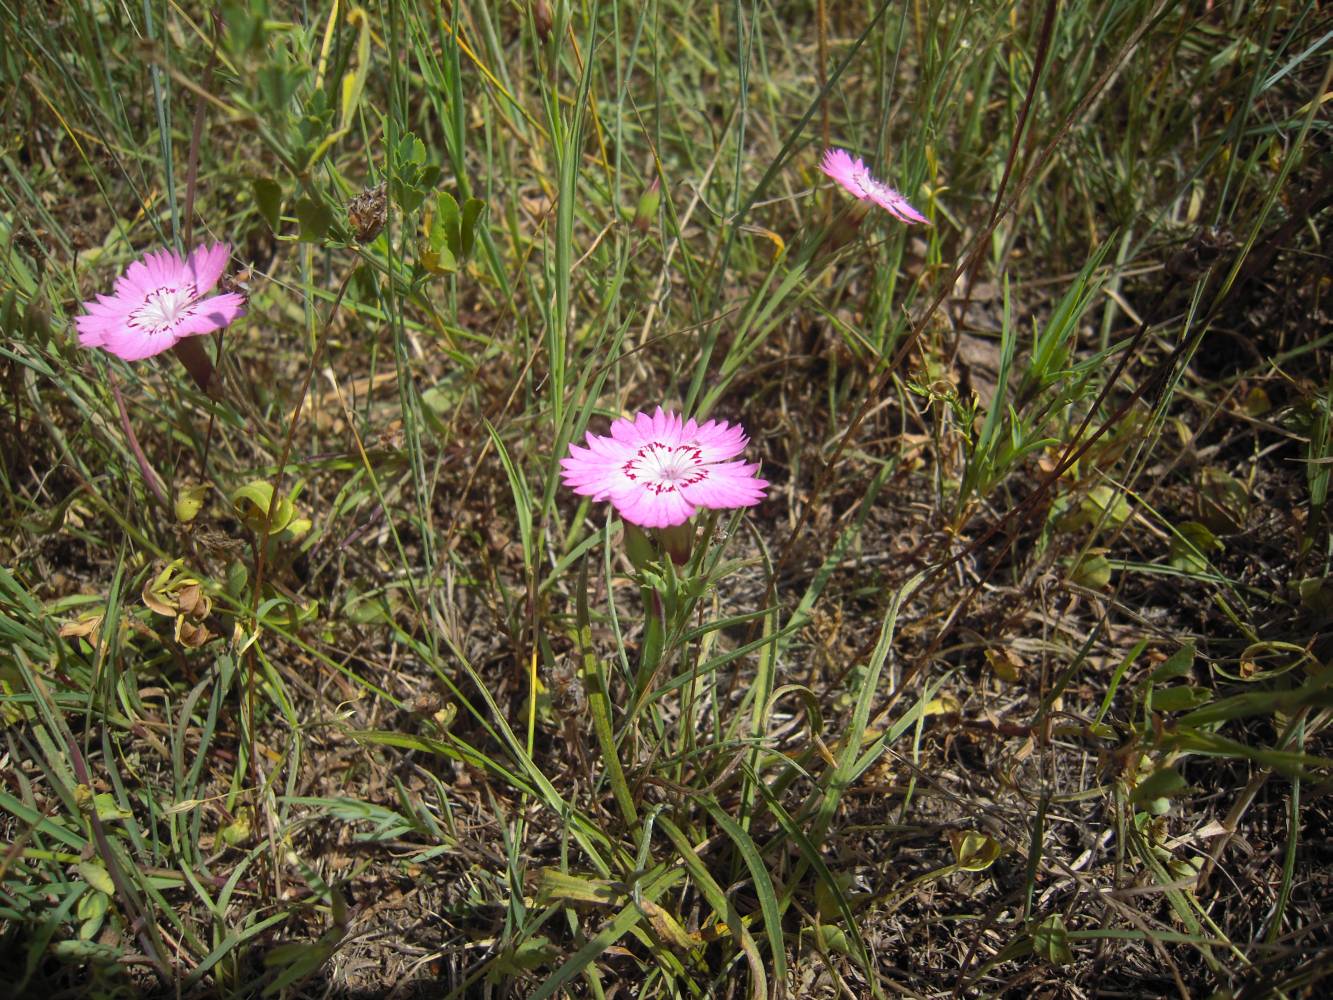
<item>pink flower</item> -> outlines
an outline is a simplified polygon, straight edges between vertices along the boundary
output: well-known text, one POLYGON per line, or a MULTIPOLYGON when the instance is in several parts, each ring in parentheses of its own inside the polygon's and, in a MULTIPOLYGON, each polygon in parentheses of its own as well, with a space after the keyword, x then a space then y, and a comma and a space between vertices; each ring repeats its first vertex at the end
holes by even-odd
POLYGON ((610 501, 625 520, 645 528, 663 528, 683 524, 700 508, 723 509, 752 506, 762 501, 768 482, 755 477, 759 464, 728 460, 745 449, 748 439, 742 427, 712 420, 701 425, 658 407, 652 417, 643 412, 612 422, 609 437, 587 434, 587 448, 570 444, 570 456, 561 461, 563 482, 578 494, 610 501))
POLYGON ((858 199, 872 201, 903 222, 929 224, 928 220, 908 203, 905 197, 894 189, 875 178, 860 158, 853 159, 846 150, 830 148, 826 150, 820 165, 821 170, 858 199))
POLYGON ((222 328, 245 313, 245 296, 232 292, 207 296, 217 283, 228 260, 231 248, 225 243, 198 246, 184 260, 171 250, 158 250, 129 265, 124 275, 116 281, 114 296, 97 295, 96 300, 83 303, 87 313, 76 318, 80 344, 89 348, 100 347, 125 360, 138 360, 161 353, 186 337, 200 335, 222 328))

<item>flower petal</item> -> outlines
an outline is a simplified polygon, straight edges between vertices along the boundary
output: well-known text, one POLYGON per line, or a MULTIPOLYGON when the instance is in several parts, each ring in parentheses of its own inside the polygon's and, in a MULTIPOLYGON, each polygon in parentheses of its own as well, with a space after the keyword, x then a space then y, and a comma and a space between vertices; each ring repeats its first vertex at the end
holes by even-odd
POLYGON ((845 150, 831 148, 826 151, 820 165, 823 171, 858 199, 869 199, 902 222, 929 224, 925 216, 915 209, 902 194, 873 176, 860 158, 853 159, 845 150))
POLYGON ((184 271, 189 274, 198 295, 205 294, 213 289, 226 266, 230 256, 230 246, 224 242, 210 245, 201 245, 193 250, 184 265, 184 271))
POLYGON ((246 298, 238 293, 223 293, 203 300, 187 307, 171 331, 176 338, 205 334, 224 327, 245 314, 246 298))
POLYGON ((100 345, 109 352, 126 361, 135 361, 156 355, 174 346, 178 338, 168 331, 156 332, 137 326, 126 325, 106 331, 103 341, 100 345))
POLYGON ((864 199, 866 195, 856 179, 858 174, 866 172, 863 161, 858 157, 854 162, 848 152, 842 149, 830 148, 825 151, 820 167, 823 172, 859 199, 864 199))
POLYGON ((663 528, 685 523, 695 512, 695 508, 684 498, 679 490, 674 489, 657 492, 648 484, 635 484, 632 489, 612 494, 610 498, 613 505, 626 520, 642 527, 663 528))
POLYGON ((622 417, 612 422, 609 431, 612 438, 633 448, 637 448, 651 440, 643 436, 639 429, 638 418, 647 416, 640 413, 630 417, 622 417))
POLYGON ((730 425, 725 421, 720 422, 711 420, 700 426, 690 441, 700 449, 702 462, 711 463, 729 459, 743 451, 749 440, 740 425, 730 425))
POLYGON ((911 205, 903 195, 888 185, 877 182, 869 191, 869 198, 901 221, 912 223, 920 223, 929 224, 927 219, 911 205))
POLYGON ((755 505, 763 500, 769 482, 754 477, 759 467, 757 463, 732 462, 708 467, 708 476, 700 481, 684 487, 683 492, 689 502, 698 506, 713 509, 725 509, 755 505))

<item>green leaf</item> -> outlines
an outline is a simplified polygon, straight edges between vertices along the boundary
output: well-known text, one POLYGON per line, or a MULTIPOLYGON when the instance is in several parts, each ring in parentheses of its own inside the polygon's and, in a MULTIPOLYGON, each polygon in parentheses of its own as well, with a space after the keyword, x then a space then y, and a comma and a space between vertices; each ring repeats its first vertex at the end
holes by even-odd
POLYGON ((671 841, 694 884, 746 957, 751 973, 751 997, 761 998, 768 997, 767 976, 755 942, 734 904, 714 878, 685 834, 665 816, 659 816, 658 824, 671 841))
POLYGON ((438 236, 456 257, 461 255, 461 239, 460 232, 461 214, 455 198, 446 191, 441 191, 436 194, 434 209, 434 227, 432 233, 432 244, 438 236))
POLYGON ((130 818, 133 814, 119 805, 112 793, 100 793, 93 796, 93 804, 99 821, 107 822, 130 818))
POLYGON ((407 165, 424 163, 426 159, 426 152, 424 144, 414 133, 408 132, 400 137, 396 150, 400 168, 407 165))
POLYGON ((1210 702, 1213 696, 1211 691, 1190 685, 1153 689, 1148 700, 1148 707, 1154 712, 1175 712, 1192 710, 1210 702))
POLYGON ((611 708, 606 672, 593 647, 588 601, 588 558, 580 562, 574 614, 578 626, 577 639, 581 664, 581 679, 585 689, 594 734, 601 752, 605 775, 625 822, 633 827, 638 818, 633 794, 629 787, 619 756, 619 752, 614 736, 611 708))
MULTIPOLYGON (((563 987, 587 968, 642 920, 643 914, 634 901, 630 901, 573 955, 551 975, 547 976, 531 995, 530 1000, 541 1000, 561 994, 563 987)), ((684 872, 678 868, 664 871, 661 866, 640 880, 640 898, 654 900, 684 876, 684 872)))
POLYGON ((394 161, 391 165, 390 189, 396 202, 405 214, 415 211, 425 199, 427 192, 437 183, 440 173, 440 167, 427 163, 427 152, 423 143, 413 133, 407 133, 399 140, 394 161))
POLYGON ((1198 498, 1200 513, 1200 521, 1212 531, 1227 534, 1243 530, 1251 509, 1251 501, 1247 487, 1223 469, 1215 466, 1207 466, 1201 471, 1198 498))
POLYGON ((90 940, 98 934, 108 911, 109 895, 101 891, 85 892, 79 899, 77 907, 77 917, 81 923, 78 934, 81 939, 90 940))
POLYGON ((1300 580, 1296 586, 1301 605, 1313 614, 1322 619, 1333 618, 1333 577, 1311 577, 1300 580))
POLYGON ((223 843, 233 846, 241 845, 249 839, 252 831, 252 819, 251 810, 247 807, 240 807, 236 812, 233 820, 219 831, 219 838, 223 843))
POLYGON ((77 870, 90 887, 109 896, 115 894, 115 886, 105 866, 97 862, 89 861, 78 864, 77 870))
POLYGON ((328 233, 334 222, 333 212, 326 205, 306 195, 297 200, 294 210, 299 224, 299 239, 303 242, 320 242, 328 233))
POLYGON ((531 570, 535 557, 533 546, 533 498, 523 473, 512 460, 499 433, 489 421, 483 420, 487 432, 490 437, 508 479, 514 503, 525 565, 531 570))
POLYGON ((715 800, 705 799, 703 803, 715 821, 734 842, 751 876, 753 888, 759 901, 765 933, 768 939, 771 963, 776 981, 780 983, 786 982, 786 949, 783 941, 781 912, 768 868, 757 846, 747 832, 725 812, 715 800))
POLYGON ((1195 647, 1193 641, 1188 641, 1178 649, 1151 674, 1150 680, 1154 682, 1162 682, 1186 676, 1191 673, 1195 657, 1195 647))
POLYGON ((485 202, 474 198, 469 198, 464 204, 462 209, 460 234, 461 238, 459 256, 464 259, 468 258, 471 254, 475 244, 478 222, 486 206, 485 202))
POLYGON ((1167 798, 1183 791, 1189 787, 1184 778, 1171 767, 1162 767, 1138 783, 1131 794, 1130 799, 1131 803, 1140 804, 1160 798, 1167 798))
POLYGON ((1089 524, 1105 523, 1111 526, 1119 526, 1130 517, 1131 509, 1124 495, 1108 486, 1102 485, 1093 488, 1082 502, 1081 507, 1089 524))
POLYGON ((1222 549, 1223 545, 1208 527, 1198 521, 1187 521, 1178 526, 1170 541, 1168 563, 1174 568, 1187 573, 1205 573, 1209 568, 1208 554, 1222 549))
POLYGON ((433 240, 422 241, 419 251, 419 261, 426 270, 433 274, 440 275, 452 273, 457 270, 457 262, 453 253, 446 243, 442 243, 437 247, 433 245, 433 240))
POLYGON ((560 951, 552 945, 551 941, 544 934, 523 939, 506 949, 494 959, 487 971, 486 980, 493 984, 501 983, 505 978, 517 976, 551 966, 560 955, 560 951))
POLYGON ((276 535, 288 527, 295 515, 294 505, 285 497, 279 497, 271 516, 268 511, 273 503, 273 488, 270 482, 256 478, 233 491, 230 498, 234 509, 243 522, 255 532, 263 532, 267 523, 269 535, 276 535))
POLYGON ((247 592, 249 573, 248 567, 239 558, 231 562, 227 569, 225 588, 228 594, 234 598, 239 599, 247 592))
POLYGON ((1047 961, 1057 965, 1065 965, 1071 963, 1074 957, 1068 945, 1068 933, 1061 914, 1054 913, 1043 920, 1032 930, 1033 952, 1047 961))
POLYGON ((1110 562, 1102 552, 1094 550, 1085 554, 1071 570, 1071 581, 1088 589, 1097 590, 1105 588, 1110 582, 1112 570, 1110 562))
POLYGON ((271 178, 261 177, 252 180, 252 189, 257 209, 273 231, 277 232, 280 225, 283 190, 280 184, 271 178))
POLYGON ((17 331, 19 314, 18 309, 17 290, 12 288, 0 300, 0 329, 7 333, 13 333, 17 331))
POLYGON ((97 961, 112 962, 120 957, 118 950, 110 946, 89 940, 69 939, 56 942, 51 947, 51 951, 54 956, 64 961, 77 962, 97 961))
POLYGON ((343 937, 343 931, 335 926, 313 942, 296 942, 279 945, 271 949, 264 957, 264 964, 270 968, 281 968, 281 973, 265 987, 262 996, 267 997, 276 995, 295 983, 313 974, 333 956, 343 937))
POLYGON ((276 118, 280 120, 286 115, 292 97, 307 71, 302 67, 291 68, 285 56, 280 54, 276 57, 275 61, 261 68, 258 73, 258 92, 267 109, 276 118))
POLYGON ((1333 707, 1333 688, 1330 684, 1329 670, 1321 670, 1297 689, 1278 691, 1250 691, 1220 699, 1204 707, 1195 710, 1177 720, 1178 726, 1191 728, 1248 717, 1281 713, 1290 715, 1304 707, 1333 707))
POLYGON ((539 873, 537 893, 538 906, 544 906, 554 901, 593 906, 613 905, 623 894, 617 890, 612 880, 584 877, 545 867, 539 873))
POLYGON ((834 924, 816 924, 815 929, 817 939, 825 950, 848 956, 854 955, 851 939, 842 928, 834 924))

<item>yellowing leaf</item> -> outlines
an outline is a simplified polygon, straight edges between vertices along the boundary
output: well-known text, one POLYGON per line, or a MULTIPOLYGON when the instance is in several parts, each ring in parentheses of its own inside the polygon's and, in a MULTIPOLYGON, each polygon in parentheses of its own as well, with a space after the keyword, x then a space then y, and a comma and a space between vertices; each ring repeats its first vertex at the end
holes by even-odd
POLYGON ((569 903, 596 905, 610 905, 620 896, 608 880, 587 878, 562 872, 557 869, 546 868, 540 871, 537 900, 546 902, 558 900, 569 903))
POLYGON ((93 803, 98 819, 105 822, 132 817, 132 813, 120 807, 112 793, 99 793, 93 797, 93 803))
POLYGON ((89 886, 109 896, 115 894, 115 886, 106 868, 100 863, 90 861, 81 863, 77 866, 77 870, 89 886))
POLYGON ((104 612, 86 612, 73 622, 67 622, 58 629, 58 635, 65 638, 72 638, 79 637, 88 639, 91 645, 97 647, 101 624, 104 619, 104 612))
POLYGON ((350 25, 355 24, 358 29, 355 66, 354 71, 345 74, 341 82, 340 107, 340 131, 346 131, 352 127, 370 66, 370 22, 365 10, 360 7, 353 7, 348 12, 346 22, 350 25))
POLYGON ((955 862, 960 869, 967 871, 981 871, 990 867, 999 857, 1002 849, 999 843, 988 835, 977 831, 952 831, 949 837, 955 857, 955 862))
POLYGON ((1170 542, 1169 564, 1180 571, 1190 573, 1204 573, 1208 568, 1208 554, 1223 549, 1222 544, 1207 526, 1197 521, 1187 521, 1180 524, 1170 542))
POLYGON ((219 838, 225 845, 234 846, 247 842, 252 832, 251 811, 247 806, 238 809, 232 822, 222 828, 219 832, 219 838))
POLYGON ((671 914, 658 904, 646 898, 641 898, 638 906, 648 919, 650 925, 657 936, 671 946, 679 950, 688 951, 703 943, 698 936, 687 933, 681 925, 671 914))
POLYGON ((1262 386, 1253 386, 1246 395, 1243 401, 1243 409, 1248 416, 1258 418, 1272 410, 1272 401, 1262 386))
POLYGON ((1007 649, 986 649, 985 655, 988 662, 998 677, 1003 680, 1012 683, 1019 679, 1023 666, 1022 662, 1007 649))
POLYGON ((956 714, 960 711, 961 706, 957 699, 950 695, 946 694, 930 700, 926 705, 923 714, 927 717, 935 715, 949 715, 956 714))
POLYGON ((182 488, 178 493, 174 504, 175 515, 178 521, 183 524, 189 524, 196 518, 203 506, 208 490, 207 484, 197 484, 182 488))
POLYGON ((1088 589, 1097 590, 1105 588, 1110 582, 1112 573, 1111 564, 1104 554, 1104 550, 1091 550, 1073 566, 1071 573, 1071 581, 1088 589))

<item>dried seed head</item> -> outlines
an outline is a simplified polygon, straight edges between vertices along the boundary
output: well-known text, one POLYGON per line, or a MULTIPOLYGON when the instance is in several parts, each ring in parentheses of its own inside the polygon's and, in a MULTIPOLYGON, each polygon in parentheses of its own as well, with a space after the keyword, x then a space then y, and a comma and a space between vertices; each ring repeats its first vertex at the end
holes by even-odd
POLYGON ((386 184, 382 182, 378 185, 364 191, 349 202, 347 211, 349 222, 358 241, 365 244, 374 239, 383 228, 387 220, 387 191, 386 184))
POLYGON ((187 648, 198 649, 215 636, 205 625, 192 622, 183 615, 177 617, 175 628, 175 639, 183 646, 187 648))

